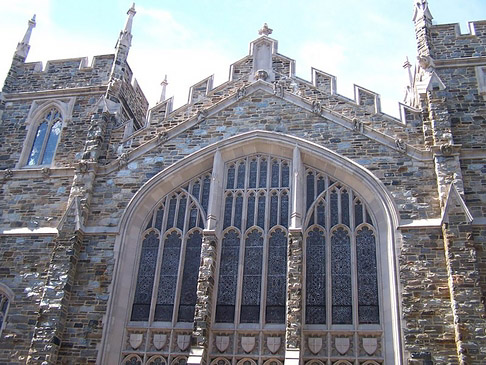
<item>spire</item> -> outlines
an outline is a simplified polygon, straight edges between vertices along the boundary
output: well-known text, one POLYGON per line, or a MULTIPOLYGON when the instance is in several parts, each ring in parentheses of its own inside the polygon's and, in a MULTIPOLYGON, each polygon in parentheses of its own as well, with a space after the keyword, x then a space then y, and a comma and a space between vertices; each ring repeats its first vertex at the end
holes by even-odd
POLYGON ((127 11, 127 15, 128 15, 124 30, 124 33, 131 33, 132 24, 134 15, 136 14, 135 7, 135 3, 133 3, 131 8, 127 11))
POLYGON ((432 22, 433 17, 430 12, 427 0, 414 0, 414 8, 413 21, 416 22, 420 19, 424 19, 429 22, 432 22))
POLYGON ((132 6, 127 13, 127 18, 124 29, 120 33, 116 46, 115 57, 111 74, 111 79, 123 79, 125 73, 126 67, 126 63, 131 44, 132 37, 131 30, 134 16, 136 12, 135 9, 135 2, 132 6))
POLYGON ((127 11, 127 18, 124 29, 120 32, 120 35, 116 46, 117 48, 121 45, 123 45, 129 47, 131 46, 132 35, 131 32, 132 28, 133 18, 136 13, 135 8, 135 3, 133 3, 131 8, 127 11))
POLYGON ((167 75, 165 75, 165 77, 163 81, 161 83, 162 88, 160 97, 159 102, 161 102, 165 100, 166 96, 166 88, 168 84, 167 77, 167 75))
POLYGON ((28 21, 28 27, 24 36, 21 42, 18 43, 14 56, 16 56, 22 58, 24 62, 26 58, 29 51, 30 47, 29 43, 33 28, 36 26, 36 20, 35 22, 36 15, 34 14, 31 20, 28 21))

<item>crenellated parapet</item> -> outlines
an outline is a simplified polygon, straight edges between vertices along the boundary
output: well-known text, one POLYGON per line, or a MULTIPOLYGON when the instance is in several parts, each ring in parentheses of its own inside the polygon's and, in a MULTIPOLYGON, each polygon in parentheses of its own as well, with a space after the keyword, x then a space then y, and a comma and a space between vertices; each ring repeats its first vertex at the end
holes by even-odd
POLYGON ((3 89, 3 93, 14 93, 43 91, 57 89, 64 89, 104 85, 108 82, 114 58, 114 55, 101 55, 93 57, 89 66, 86 57, 68 59, 52 60, 47 61, 44 68, 42 62, 21 63, 13 64, 12 68, 7 77, 3 89))
POLYGON ((468 23, 469 29, 463 33, 458 23, 433 25, 430 27, 431 43, 435 60, 451 60, 459 58, 480 57, 486 57, 486 21, 473 21, 468 23))

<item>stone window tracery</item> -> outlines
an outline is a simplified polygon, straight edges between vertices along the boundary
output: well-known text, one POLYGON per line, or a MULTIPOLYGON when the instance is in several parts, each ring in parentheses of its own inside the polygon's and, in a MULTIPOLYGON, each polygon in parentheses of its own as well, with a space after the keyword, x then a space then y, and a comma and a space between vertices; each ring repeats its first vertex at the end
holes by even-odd
POLYGON ((290 178, 290 160, 265 155, 252 155, 226 164, 225 170, 223 226, 224 232, 222 243, 215 319, 217 323, 261 323, 285 323, 286 259, 287 232, 290 210, 289 200, 290 178), (242 266, 242 272, 238 273, 238 266, 242 266))
POLYGON ((210 172, 194 179, 184 186, 177 189, 163 198, 159 205, 153 210, 148 220, 141 245, 137 279, 132 307, 131 321, 168 322, 192 322, 196 301, 196 291, 202 240, 202 230, 206 216, 211 178, 210 172))
POLYGON ((62 125, 62 117, 60 112, 55 108, 50 108, 44 115, 37 127, 33 140, 27 162, 27 166, 45 165, 49 165, 52 163, 60 136, 62 125))

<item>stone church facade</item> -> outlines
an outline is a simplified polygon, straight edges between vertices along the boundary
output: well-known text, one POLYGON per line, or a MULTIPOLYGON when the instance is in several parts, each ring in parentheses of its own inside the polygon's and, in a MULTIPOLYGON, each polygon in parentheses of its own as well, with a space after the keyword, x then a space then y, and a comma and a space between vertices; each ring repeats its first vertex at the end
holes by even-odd
POLYGON ((160 364, 271 365, 484 364, 486 358, 486 124, 486 20, 470 23, 470 34, 461 34, 457 24, 434 25, 426 0, 415 1, 414 18, 419 61, 411 76, 400 120, 381 112, 379 95, 356 85, 354 101, 336 93, 336 77, 313 68, 311 82, 295 76, 295 60, 278 53, 278 44, 265 24, 250 46, 250 53, 230 66, 230 80, 214 88, 210 77, 191 87, 187 104, 175 110, 166 95, 151 109, 127 62, 135 8, 129 9, 126 25, 120 34, 114 54, 94 57, 90 66, 83 58, 26 63, 34 18, 16 51, 0 97, 0 364, 160 364))

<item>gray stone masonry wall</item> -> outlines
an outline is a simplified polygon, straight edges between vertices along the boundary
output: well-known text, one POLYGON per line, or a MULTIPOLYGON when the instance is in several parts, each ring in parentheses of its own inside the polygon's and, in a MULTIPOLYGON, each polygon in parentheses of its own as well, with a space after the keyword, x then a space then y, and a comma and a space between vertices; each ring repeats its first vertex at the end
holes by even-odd
POLYGON ((457 356, 455 348, 453 315, 452 315, 443 241, 440 228, 424 228, 411 230, 402 229, 402 243, 399 257, 403 328, 403 332, 405 343, 405 350, 411 354, 426 351, 432 352, 434 363, 441 364, 457 364, 457 356))
POLYGON ((470 211, 474 217, 486 217, 486 163, 484 159, 461 159, 461 163, 464 185, 465 200, 470 211))
POLYGON ((390 189, 404 219, 420 218, 433 218, 439 216, 439 205, 436 196, 436 180, 433 169, 433 161, 417 161, 400 152, 391 149, 356 132, 337 125, 269 94, 259 92, 247 97, 213 117, 209 118, 152 150, 118 170, 106 176, 98 176, 95 184, 92 203, 92 213, 88 224, 117 225, 123 210, 135 191, 146 181, 158 172, 184 157, 206 146, 229 137, 253 130, 268 130, 296 136, 320 144, 349 158, 371 170, 390 189))
MULTIPOLYGON (((103 318, 106 313, 110 291, 109 286, 112 280, 113 270, 115 262, 113 249, 115 236, 97 235, 85 236, 79 252, 79 257, 73 284, 70 305, 67 311, 67 317, 58 359, 60 364, 95 364, 102 336, 103 318)), ((125 304, 129 306, 129 297, 125 304)))
POLYGON ((39 311, 40 302, 45 285, 50 257, 54 244, 55 236, 0 236, 0 282, 6 285, 14 292, 15 296, 10 305, 8 320, 2 334, 2 339, 0 343, 0 362, 11 364, 25 364, 27 358, 39 311))
POLYGON ((67 206, 67 202, 72 182, 70 177, 50 177, 40 176, 37 178, 14 178, 6 179, 2 176, 3 180, 0 180, 0 193, 1 197, 0 202, 0 229, 7 229, 28 227, 31 229, 42 227, 52 227, 58 224, 67 206))
MULTIPOLYGON (((486 56, 486 21, 476 21, 471 23, 473 23, 475 30, 475 35, 461 34, 459 32, 459 24, 453 24, 433 25, 430 30, 433 52, 432 56, 436 59, 449 59, 465 57, 473 57, 486 56)), ((470 30, 461 30, 466 34, 470 30)))
POLYGON ((14 93, 25 92, 40 91, 52 89, 60 89, 100 85, 105 84, 108 82, 111 69, 114 57, 113 55, 94 56, 91 66, 86 65, 86 58, 79 58, 47 61, 45 69, 42 69, 42 62, 37 62, 13 65, 15 73, 9 73, 5 81, 3 92, 10 92, 14 93))

